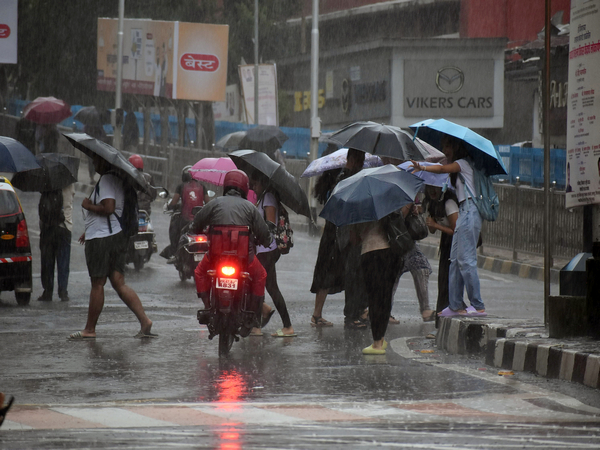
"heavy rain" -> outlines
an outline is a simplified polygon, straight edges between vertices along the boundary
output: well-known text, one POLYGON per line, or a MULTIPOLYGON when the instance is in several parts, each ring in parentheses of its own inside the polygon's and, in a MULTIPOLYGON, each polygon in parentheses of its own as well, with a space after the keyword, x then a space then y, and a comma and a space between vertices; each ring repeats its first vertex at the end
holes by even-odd
POLYGON ((600 32, 600 0, 550 0, 535 2, 480 0, 90 0, 84 1, 2 0, 0 8, 0 449, 163 448, 265 449, 270 448, 574 448, 600 447, 600 136, 595 128, 600 60, 596 35, 600 32))

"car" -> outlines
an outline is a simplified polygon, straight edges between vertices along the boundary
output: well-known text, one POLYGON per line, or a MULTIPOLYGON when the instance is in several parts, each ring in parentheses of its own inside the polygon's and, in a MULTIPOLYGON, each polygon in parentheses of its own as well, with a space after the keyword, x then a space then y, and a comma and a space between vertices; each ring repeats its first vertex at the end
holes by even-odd
POLYGON ((32 256, 27 224, 20 202, 16 193, 10 182, 4 177, 0 176, 0 291, 14 291, 17 303, 21 305, 29 304, 32 291, 32 256))

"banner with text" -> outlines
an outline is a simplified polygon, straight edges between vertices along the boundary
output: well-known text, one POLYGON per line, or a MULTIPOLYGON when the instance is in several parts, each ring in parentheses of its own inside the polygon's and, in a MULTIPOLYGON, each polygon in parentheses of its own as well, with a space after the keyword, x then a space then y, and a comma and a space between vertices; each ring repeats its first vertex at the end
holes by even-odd
POLYGON ((600 128, 597 123, 600 118, 600 99, 595 94, 600 91, 600 0, 572 0, 571 5, 570 46, 569 65, 567 129, 566 201, 566 208, 600 203, 600 128))
MULTIPOLYGON (((258 95, 259 107, 259 119, 256 123, 266 125, 279 126, 278 115, 278 102, 277 75, 276 66, 273 64, 261 64, 258 66, 259 76, 259 91, 258 95)), ((254 65, 239 65, 239 74, 241 82, 243 103, 248 124, 255 124, 254 116, 255 114, 254 99, 255 95, 254 87, 254 65)))
POLYGON ((2 0, 0 3, 0 64, 17 64, 17 46, 18 12, 18 0, 2 0))
MULTIPOLYGON (((123 77, 122 92, 127 93, 158 96, 167 98, 206 101, 221 101, 225 99, 228 43, 228 26, 178 22, 156 21, 141 19, 125 19, 124 24, 123 63, 123 77)), ((98 18, 97 90, 115 91, 117 64, 117 37, 118 19, 98 18)))

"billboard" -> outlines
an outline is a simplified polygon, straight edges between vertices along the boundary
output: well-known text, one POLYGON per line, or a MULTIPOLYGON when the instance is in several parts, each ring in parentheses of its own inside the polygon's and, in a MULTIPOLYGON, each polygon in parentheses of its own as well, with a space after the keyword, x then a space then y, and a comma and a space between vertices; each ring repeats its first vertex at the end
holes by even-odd
MULTIPOLYGON (((141 19, 125 19, 124 24, 123 63, 123 75, 122 92, 127 93, 158 96, 167 98, 206 101, 223 101, 225 97, 227 70, 228 36, 228 26, 179 22, 156 21, 141 19)), ((118 19, 98 18, 97 90, 114 91, 116 86, 118 19)))
POLYGON ((278 115, 278 104, 277 73, 275 64, 261 64, 258 66, 259 76, 259 96, 258 100, 259 104, 259 121, 255 122, 254 117, 255 113, 254 100, 255 94, 254 69, 254 65, 239 65, 239 73, 242 90, 242 96, 247 123, 252 124, 256 123, 266 125, 279 126, 278 115))
POLYGON ((596 92, 600 93, 600 16, 600 0, 572 0, 571 7, 570 44, 568 86, 566 192, 565 204, 566 208, 600 203, 600 128, 596 122, 600 122, 600 95, 596 99, 596 92))
POLYGON ((0 3, 0 64, 17 64, 17 46, 18 4, 18 0, 2 0, 0 3))

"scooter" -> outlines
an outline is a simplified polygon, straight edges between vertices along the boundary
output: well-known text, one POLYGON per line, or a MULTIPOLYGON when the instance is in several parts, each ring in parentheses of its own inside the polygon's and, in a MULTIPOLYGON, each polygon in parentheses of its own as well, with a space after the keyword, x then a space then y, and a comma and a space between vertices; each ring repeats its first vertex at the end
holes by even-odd
POLYGON ((135 235, 130 237, 127 250, 126 261, 128 263, 133 263, 136 271, 141 270, 144 266, 144 264, 150 260, 152 254, 158 251, 157 250, 156 237, 150 221, 150 215, 144 210, 138 210, 138 233, 135 235))
POLYGON ((196 267, 208 250, 209 244, 206 234, 196 234, 192 233, 187 229, 181 236, 176 254, 175 267, 178 271, 179 275, 181 281, 185 281, 193 276, 196 267))
POLYGON ((211 266, 207 273, 210 278, 210 305, 209 309, 198 310, 197 317, 199 323, 208 326, 210 341, 218 334, 218 356, 227 356, 234 341, 238 341, 240 336, 246 336, 255 324, 256 313, 247 309, 251 301, 251 277, 247 271, 248 259, 248 245, 250 237, 249 226, 211 226, 208 234, 210 249, 210 256, 211 266))

